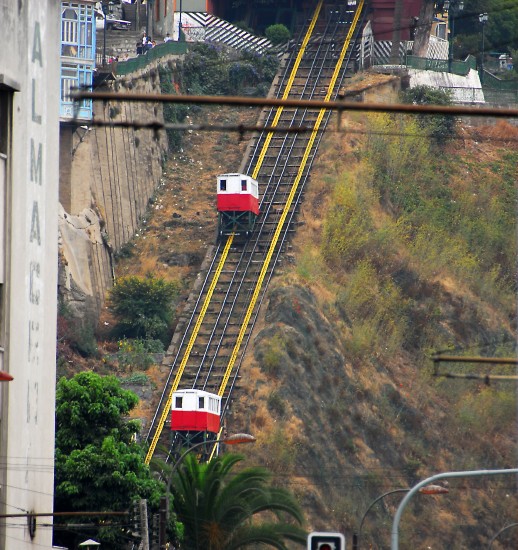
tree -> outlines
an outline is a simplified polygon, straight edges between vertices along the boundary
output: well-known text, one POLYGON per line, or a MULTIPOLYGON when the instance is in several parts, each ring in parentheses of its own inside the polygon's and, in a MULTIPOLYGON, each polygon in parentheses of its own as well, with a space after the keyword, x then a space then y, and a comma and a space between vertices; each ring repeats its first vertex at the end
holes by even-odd
POLYGON ((177 283, 168 282, 163 279, 149 275, 144 278, 133 276, 119 278, 109 294, 108 308, 118 319, 118 333, 127 337, 152 338, 163 339, 167 336, 167 332, 173 316, 173 303, 179 292, 179 287, 177 283))
MULTIPOLYGON (((135 441, 134 434, 140 430, 139 422, 126 419, 127 414, 134 408, 139 398, 131 392, 121 388, 118 380, 114 376, 103 377, 91 372, 83 372, 70 379, 61 378, 57 384, 56 403, 55 500, 54 505, 55 511, 127 511, 135 500, 146 498, 151 507, 157 509, 162 490, 159 482, 152 478, 149 468, 144 462, 145 456, 144 449, 135 441)), ((123 548, 128 537, 120 527, 96 524, 96 534, 102 543, 113 549, 123 548)), ((60 530, 55 532, 55 543, 68 546, 76 543, 73 534, 60 530)), ((87 518, 89 522, 100 519, 87 518)))
POLYGON ((288 42, 291 37, 291 34, 289 30, 285 25, 281 24, 275 24, 266 28, 265 34, 268 39, 275 45, 279 45, 288 42))
POLYGON ((415 34, 412 54, 419 57, 426 57, 428 48, 431 27, 434 16, 434 9, 436 5, 435 0, 424 0, 421 6, 420 12, 415 34))
POLYGON ((262 544, 282 550, 287 548, 285 541, 290 540, 304 546, 306 542, 306 533, 300 526, 303 521, 302 513, 293 496, 284 489, 270 487, 268 470, 257 467, 245 468, 236 473, 232 470, 244 458, 240 455, 226 454, 201 465, 193 455, 188 455, 185 461, 172 479, 173 493, 175 497, 173 507, 185 530, 184 547, 190 550, 234 550, 256 544, 262 544))
POLYGON ((488 13, 489 17, 485 31, 486 47, 486 51, 493 49, 499 52, 508 52, 513 48, 518 48, 518 7, 515 1, 511 0, 466 0, 464 10, 462 16, 455 22, 456 28, 456 35, 468 35, 472 34, 476 35, 479 39, 477 51, 480 51, 480 45, 481 27, 479 19, 479 14, 484 12, 488 13))

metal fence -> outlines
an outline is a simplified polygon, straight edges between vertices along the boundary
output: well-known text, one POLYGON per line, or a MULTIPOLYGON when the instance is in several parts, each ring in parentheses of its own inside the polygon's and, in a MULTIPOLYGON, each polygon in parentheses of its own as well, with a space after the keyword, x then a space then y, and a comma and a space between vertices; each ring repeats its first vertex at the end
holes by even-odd
POLYGON ((457 75, 466 76, 472 69, 476 70, 477 66, 476 62, 476 58, 470 55, 463 61, 451 61, 451 72, 449 62, 447 59, 437 59, 423 58, 411 55, 406 56, 406 65, 411 68, 425 70, 430 70, 438 72, 450 72, 457 75))
POLYGON ((169 55, 184 55, 187 51, 187 43, 185 42, 169 41, 158 45, 146 51, 145 53, 133 58, 117 63, 117 69, 116 71, 118 75, 124 75, 141 70, 154 61, 162 57, 169 55))

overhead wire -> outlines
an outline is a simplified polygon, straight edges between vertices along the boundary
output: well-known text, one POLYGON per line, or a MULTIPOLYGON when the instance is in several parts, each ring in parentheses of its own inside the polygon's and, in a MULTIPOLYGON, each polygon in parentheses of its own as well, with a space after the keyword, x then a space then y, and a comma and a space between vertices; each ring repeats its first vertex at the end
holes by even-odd
POLYGON ((150 102, 207 105, 219 105, 253 107, 274 107, 312 109, 323 109, 340 112, 347 111, 405 113, 431 115, 476 116, 504 118, 513 118, 518 117, 518 108, 498 108, 479 106, 475 107, 407 104, 395 103, 367 103, 355 101, 346 101, 340 98, 336 100, 294 99, 263 98, 236 96, 177 95, 171 94, 159 94, 103 92, 91 92, 77 89, 70 94, 76 100, 88 99, 106 101, 150 102))
MULTIPOLYGON (((110 122, 98 121, 91 123, 92 127, 104 127, 109 126, 125 128, 131 127, 138 129, 188 131, 213 132, 234 132, 240 134, 243 139, 244 134, 263 131, 281 133, 305 133, 312 132, 311 128, 303 125, 297 127, 242 125, 244 124, 228 125, 209 124, 201 123, 193 124, 171 123, 164 123, 159 121, 145 122, 136 122, 122 121, 110 122)), ((342 134, 365 135, 373 135, 393 137, 412 137, 430 139, 430 135, 426 133, 361 130, 347 127, 343 123, 341 127, 328 127, 325 131, 342 134)), ((488 136, 482 134, 473 129, 471 135, 459 134, 453 135, 448 139, 463 141, 492 141, 507 143, 518 142, 518 128, 516 137, 488 136)))

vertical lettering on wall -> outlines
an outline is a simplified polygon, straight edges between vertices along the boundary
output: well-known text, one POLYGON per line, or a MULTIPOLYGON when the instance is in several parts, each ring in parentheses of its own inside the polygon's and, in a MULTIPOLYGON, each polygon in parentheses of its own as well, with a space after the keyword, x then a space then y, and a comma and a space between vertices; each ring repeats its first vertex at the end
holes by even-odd
POLYGON ((32 79, 32 121, 38 124, 41 124, 42 119, 41 115, 36 113, 36 80, 32 79))
POLYGON ((42 184, 42 143, 38 143, 38 150, 36 155, 34 139, 31 137, 31 153, 30 157, 31 161, 30 168, 30 178, 31 182, 35 182, 40 185, 42 184))
POLYGON ((38 356, 39 348, 39 322, 29 320, 29 332, 28 353, 29 363, 34 364, 38 364, 39 360, 38 356))
POLYGON ((29 292, 30 298, 30 302, 36 305, 39 305, 40 295, 39 285, 40 281, 40 263, 30 261, 30 287, 29 292))
POLYGON ((32 63, 38 61, 41 68, 43 67, 42 49, 41 40, 40 26, 38 21, 35 22, 34 32, 32 54, 32 63))
MULTIPOLYGON (((43 62, 43 47, 40 21, 34 21, 31 47, 29 51, 29 77, 31 84, 31 112, 27 114, 29 118, 30 135, 28 156, 30 160, 27 176, 31 185, 27 190, 27 202, 26 215, 30 216, 29 249, 27 269, 29 273, 28 284, 29 324, 28 329, 28 362, 31 369, 41 368, 43 348, 40 329, 43 325, 44 315, 43 279, 45 268, 44 248, 41 242, 45 243, 45 224, 43 223, 45 214, 44 190, 45 182, 46 125, 44 120, 46 111, 44 106, 47 99, 46 75, 43 62)), ((27 389, 27 423, 37 423, 38 407, 37 399, 38 391, 38 377, 31 379, 27 389)))
POLYGON ((40 226, 39 215, 38 202, 34 200, 33 204, 31 224, 30 238, 30 242, 36 241, 38 245, 41 245, 40 226))

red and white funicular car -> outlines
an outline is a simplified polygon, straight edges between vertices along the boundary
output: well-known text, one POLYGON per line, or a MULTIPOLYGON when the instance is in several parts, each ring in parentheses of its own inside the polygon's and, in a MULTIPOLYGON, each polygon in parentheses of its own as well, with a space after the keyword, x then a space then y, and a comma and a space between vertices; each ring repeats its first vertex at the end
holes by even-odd
POLYGON ((217 208, 219 215, 218 231, 220 236, 234 233, 240 235, 249 235, 252 230, 259 212, 258 189, 258 182, 248 175, 237 173, 230 173, 217 176, 217 208))
POLYGON ((171 429, 176 431, 193 432, 208 432, 217 433, 220 428, 221 402, 221 396, 201 390, 191 389, 185 390, 178 390, 173 393, 172 400, 171 423, 171 429))

